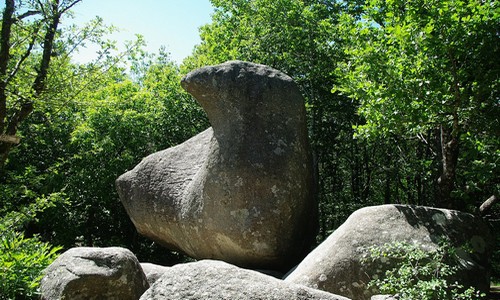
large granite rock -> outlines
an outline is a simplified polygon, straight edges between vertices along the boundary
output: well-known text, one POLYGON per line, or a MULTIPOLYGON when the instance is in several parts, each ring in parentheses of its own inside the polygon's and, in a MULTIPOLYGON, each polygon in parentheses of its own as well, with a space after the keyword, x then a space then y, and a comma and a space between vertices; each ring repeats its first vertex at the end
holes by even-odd
POLYGON ((115 247, 105 248, 91 248, 81 247, 68 250, 56 259, 45 271, 40 285, 41 293, 41 299, 48 300, 70 299, 75 300, 96 300, 100 299, 119 300, 137 300, 145 292, 149 285, 138 261, 134 254, 127 249, 115 247))
POLYGON ((140 299, 145 300, 153 300, 168 299, 172 300, 199 299, 239 299, 244 300, 248 299, 299 300, 313 300, 317 299, 328 300, 350 300, 344 297, 298 285, 287 283, 281 280, 253 271, 240 268, 220 261, 205 260, 199 262, 176 265, 163 274, 140 299))
POLYGON ((163 266, 155 264, 149 263, 140 263, 140 264, 149 284, 150 285, 151 285, 159 279, 170 267, 163 266))
POLYGON ((179 250, 197 259, 210 258, 223 260, 241 266, 268 269, 286 269, 299 261, 308 251, 315 236, 317 206, 313 199, 313 181, 312 166, 307 137, 304 101, 297 87, 290 77, 267 66, 238 61, 232 61, 224 64, 202 68, 188 74, 182 81, 182 86, 197 99, 206 112, 212 127, 180 145, 149 156, 133 169, 118 178, 117 187, 121 199, 131 219, 140 233, 173 250, 179 250))
POLYGON ((387 269, 398 264, 388 260, 369 264, 362 261, 367 255, 367 247, 381 245, 398 241, 402 241, 419 245, 425 250, 431 251, 438 247, 443 238, 447 238, 452 246, 456 247, 459 261, 456 279, 464 286, 473 286, 483 291, 489 291, 489 258, 492 252, 491 237, 488 227, 481 218, 469 214, 456 211, 423 207, 399 205, 385 205, 363 208, 353 213, 343 225, 307 256, 284 281, 305 285, 348 297, 356 300, 369 299, 373 291, 368 290, 366 285, 374 276, 381 277, 387 269))

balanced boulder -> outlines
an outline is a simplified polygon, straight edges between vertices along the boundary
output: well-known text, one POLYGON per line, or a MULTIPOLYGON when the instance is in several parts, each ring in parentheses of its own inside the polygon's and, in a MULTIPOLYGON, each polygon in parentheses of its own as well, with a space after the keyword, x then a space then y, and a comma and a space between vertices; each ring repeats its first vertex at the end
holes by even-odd
POLYGON ((298 88, 291 78, 283 73, 267 66, 238 61, 232 61, 220 65, 201 68, 190 73, 182 80, 182 86, 196 98, 206 112, 212 127, 180 145, 148 156, 136 167, 118 178, 117 187, 120 198, 133 222, 140 233, 173 250, 179 250, 197 259, 219 259, 244 267, 285 270, 299 261, 307 252, 314 239, 317 221, 317 206, 313 197, 313 175, 311 157, 308 142, 304 101, 298 88))
POLYGON ((123 300, 137 300, 147 289, 149 285, 138 261, 134 254, 127 249, 115 247, 105 248, 93 248, 81 247, 68 250, 56 259, 45 271, 40 285, 41 293, 41 299, 46 300, 71 299, 76 300, 108 299, 123 300))
POLYGON ((289 300, 350 300, 344 297, 302 286, 288 283, 270 276, 265 275, 258 272, 239 268, 221 261, 205 260, 199 262, 176 265, 165 272, 140 299, 145 300, 153 300, 168 299, 173 300, 198 299, 202 300, 209 299, 258 299, 289 300))
POLYGON ((443 239, 456 249, 457 258, 456 267, 458 268, 455 279, 463 286, 471 286, 483 291, 487 292, 489 288, 489 273, 490 269, 489 260, 493 248, 491 243, 493 239, 486 223, 479 217, 457 211, 417 206, 393 205, 383 205, 363 208, 355 212, 331 235, 305 258, 285 280, 292 283, 301 284, 358 300, 370 299, 371 295, 375 292, 368 289, 367 284, 371 279, 383 277, 386 270, 397 266, 398 261, 391 261, 385 258, 377 263, 367 263, 368 248, 372 246, 380 246, 397 242, 404 242, 419 246, 426 251, 432 251, 438 248, 443 239))

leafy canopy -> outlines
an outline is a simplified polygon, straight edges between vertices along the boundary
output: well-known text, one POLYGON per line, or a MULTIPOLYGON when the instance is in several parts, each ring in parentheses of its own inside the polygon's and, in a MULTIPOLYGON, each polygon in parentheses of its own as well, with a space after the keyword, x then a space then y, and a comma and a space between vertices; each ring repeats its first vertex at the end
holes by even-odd
POLYGON ((500 79, 498 75, 500 50, 498 31, 500 24, 500 6, 497 1, 429 0, 391 1, 371 0, 366 2, 361 18, 343 13, 339 29, 347 44, 345 51, 350 58, 338 67, 339 83, 335 88, 360 101, 359 112, 367 122, 356 127, 358 134, 368 137, 372 135, 388 136, 392 134, 415 136, 441 125, 452 127, 456 121, 454 134, 458 135, 459 131, 480 131, 486 126, 498 126, 498 104, 500 79))

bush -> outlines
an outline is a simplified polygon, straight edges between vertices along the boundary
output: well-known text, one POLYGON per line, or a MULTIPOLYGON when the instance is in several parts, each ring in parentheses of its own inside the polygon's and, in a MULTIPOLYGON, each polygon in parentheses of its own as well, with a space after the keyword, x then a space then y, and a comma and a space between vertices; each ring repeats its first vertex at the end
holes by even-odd
POLYGON ((369 288, 376 288, 381 294, 398 295, 400 300, 412 300, 417 299, 421 300, 470 299, 480 299, 486 296, 472 287, 467 288, 455 282, 450 282, 452 277, 457 272, 457 267, 453 263, 456 259, 455 248, 451 247, 447 242, 443 242, 439 247, 433 250, 425 250, 417 244, 412 244, 404 242, 395 242, 381 246, 368 247, 369 254, 367 260, 372 262, 379 261, 398 261, 397 266, 386 271, 384 278, 374 278, 368 283, 369 288))
POLYGON ((0 218, 0 299, 35 299, 38 294, 38 288, 42 275, 43 270, 57 257, 57 252, 62 248, 58 247, 54 247, 48 243, 41 241, 38 236, 26 237, 21 229, 23 224, 35 218, 36 214, 47 207, 51 206, 51 200, 47 198, 39 198, 36 203, 23 208, 18 211, 10 212, 0 218))

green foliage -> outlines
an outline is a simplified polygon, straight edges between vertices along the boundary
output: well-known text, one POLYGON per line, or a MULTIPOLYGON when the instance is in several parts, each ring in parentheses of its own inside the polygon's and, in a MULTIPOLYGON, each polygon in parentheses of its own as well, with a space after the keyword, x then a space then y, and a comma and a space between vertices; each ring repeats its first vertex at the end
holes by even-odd
POLYGON ((76 66, 72 64, 58 64, 58 72, 67 73, 77 72, 81 77, 69 77, 76 80, 69 85, 80 87, 79 93, 69 98, 53 98, 51 105, 39 106, 27 124, 21 128, 22 132, 35 138, 26 141, 12 153, 8 167, 27 165, 39 175, 40 185, 35 187, 33 178, 22 175, 16 178, 30 181, 35 194, 50 191, 64 191, 68 201, 46 210, 32 227, 44 237, 67 248, 80 245, 93 246, 124 246, 135 252, 140 259, 167 264, 182 258, 177 254, 158 250, 159 246, 139 236, 119 200, 114 184, 117 177, 135 165, 144 157, 152 153, 180 143, 207 127, 207 123, 202 111, 181 87, 179 71, 164 52, 154 55, 142 51, 143 40, 139 39, 129 45, 128 54, 118 61, 111 57, 86 66, 76 66), (125 60, 131 67, 130 73, 125 73, 125 60))
POLYGON ((28 222, 36 218, 36 215, 47 208, 55 205, 55 203, 62 201, 61 195, 55 194, 48 197, 38 198, 36 202, 22 208, 18 211, 12 211, 8 213, 0 219, 0 299, 34 299, 38 292, 38 288, 40 280, 43 276, 42 272, 57 256, 57 252, 62 248, 52 246, 51 244, 40 240, 39 236, 26 237, 21 227, 28 222))
MULTIPOLYGON (((357 136, 373 140, 397 138, 412 147, 424 147, 424 151, 432 154, 428 157, 437 163, 443 158, 443 172, 449 171, 457 174, 454 196, 469 204, 476 205, 478 188, 482 193, 482 200, 498 192, 498 153, 498 135, 499 119, 499 60, 491 58, 500 56, 500 44, 498 40, 498 29, 500 25, 500 7, 497 1, 463 1, 459 0, 437 1, 433 0, 397 1, 384 1, 372 0, 363 5, 362 15, 342 14, 338 29, 346 44, 344 51, 349 57, 336 68, 338 79, 334 89, 360 102, 358 112, 366 121, 355 126, 357 136), (453 165, 454 158, 444 162, 449 155, 444 149, 453 143, 459 144, 452 155, 458 155, 457 171, 453 165)), ((415 161, 418 165, 421 158, 417 156, 415 161)), ((455 208, 466 209, 464 204, 455 208)))
POLYGON ((464 126, 473 123, 478 114, 482 117, 487 112, 480 108, 494 108, 497 95, 493 87, 498 86, 498 60, 489 60, 489 56, 499 52, 497 32, 500 14, 499 5, 493 1, 449 1, 419 0, 404 3, 397 1, 368 1, 364 8, 364 13, 361 21, 349 14, 343 14, 340 29, 344 36, 350 37, 348 46, 345 50, 351 59, 339 66, 340 90, 361 101, 360 112, 366 119, 366 124, 358 126, 358 132, 365 135, 376 134, 404 133, 410 135, 423 132, 440 124, 450 122, 455 112, 460 119, 460 124, 464 126))
MULTIPOLYGON (((317 172, 321 229, 318 240, 322 240, 355 210, 364 206, 388 203, 435 205, 436 181, 441 168, 438 125, 451 126, 456 118, 459 126, 460 150, 455 196, 466 201, 465 210, 473 210, 482 200, 499 191, 500 155, 498 148, 498 58, 498 3, 493 1, 423 0, 402 1, 242 0, 212 0, 215 10, 211 23, 200 28, 201 42, 179 68, 171 62, 164 48, 154 55, 143 50, 145 42, 141 36, 126 45, 126 51, 118 52, 115 43, 105 36, 114 30, 98 18, 81 28, 67 26, 58 31, 44 92, 40 95, 29 118, 22 123, 17 134, 23 141, 13 149, 0 175, 0 215, 7 215, 24 210, 42 199, 62 198, 37 214, 37 218, 18 222, 11 239, 21 244, 47 240, 67 248, 75 246, 124 246, 135 252, 141 260, 167 264, 183 259, 178 253, 168 253, 157 245, 139 236, 119 200, 114 185, 115 179, 147 155, 182 142, 209 126, 203 111, 179 85, 182 74, 202 66, 238 59, 266 64, 286 72, 298 83, 306 101, 309 131, 317 172), (96 60, 86 64, 76 64, 70 59, 73 53, 90 42, 100 48, 96 60)), ((24 61, 22 70, 9 81, 9 105, 17 105, 16 94, 29 95, 39 55, 35 46, 32 55, 24 61)), ((26 19, 15 26, 10 71, 25 54, 35 26, 26 19)))
POLYGON ((381 276, 374 276, 372 280, 368 283, 369 288, 376 288, 377 292, 383 294, 398 295, 400 300, 407 300, 420 299, 424 300, 465 299, 480 299, 486 296, 477 291, 472 287, 467 288, 456 282, 452 282, 452 277, 456 273, 458 264, 454 248, 444 241, 441 245, 435 249, 424 249, 421 245, 404 242, 387 243, 382 246, 372 246, 367 249, 368 255, 363 263, 380 263, 393 262, 396 266, 388 270, 381 276))
POLYGON ((141 260, 167 264, 182 260, 181 255, 163 250, 157 245, 139 236, 119 200, 114 184, 117 177, 135 165, 145 156, 162 149, 178 144, 205 128, 207 123, 202 111, 181 87, 179 69, 170 61, 164 49, 157 56, 143 51, 144 41, 139 35, 136 41, 127 43, 125 52, 117 52, 114 42, 106 40, 106 34, 112 32, 114 28, 105 26, 100 18, 81 28, 70 26, 58 33, 57 54, 53 58, 46 81, 46 90, 40 97, 28 119, 19 126, 18 135, 22 137, 22 143, 12 149, 5 166, 0 172, 0 214, 7 214, 33 204, 49 195, 53 198, 57 195, 64 196, 65 201, 57 201, 39 213, 36 219, 27 220, 18 231, 17 239, 23 242, 22 236, 29 236, 28 242, 47 239, 53 244, 62 245, 65 249, 76 246, 123 246, 133 250, 141 260), (71 61, 71 54, 86 43, 93 43, 101 48, 96 59, 88 64, 76 64, 71 61))

